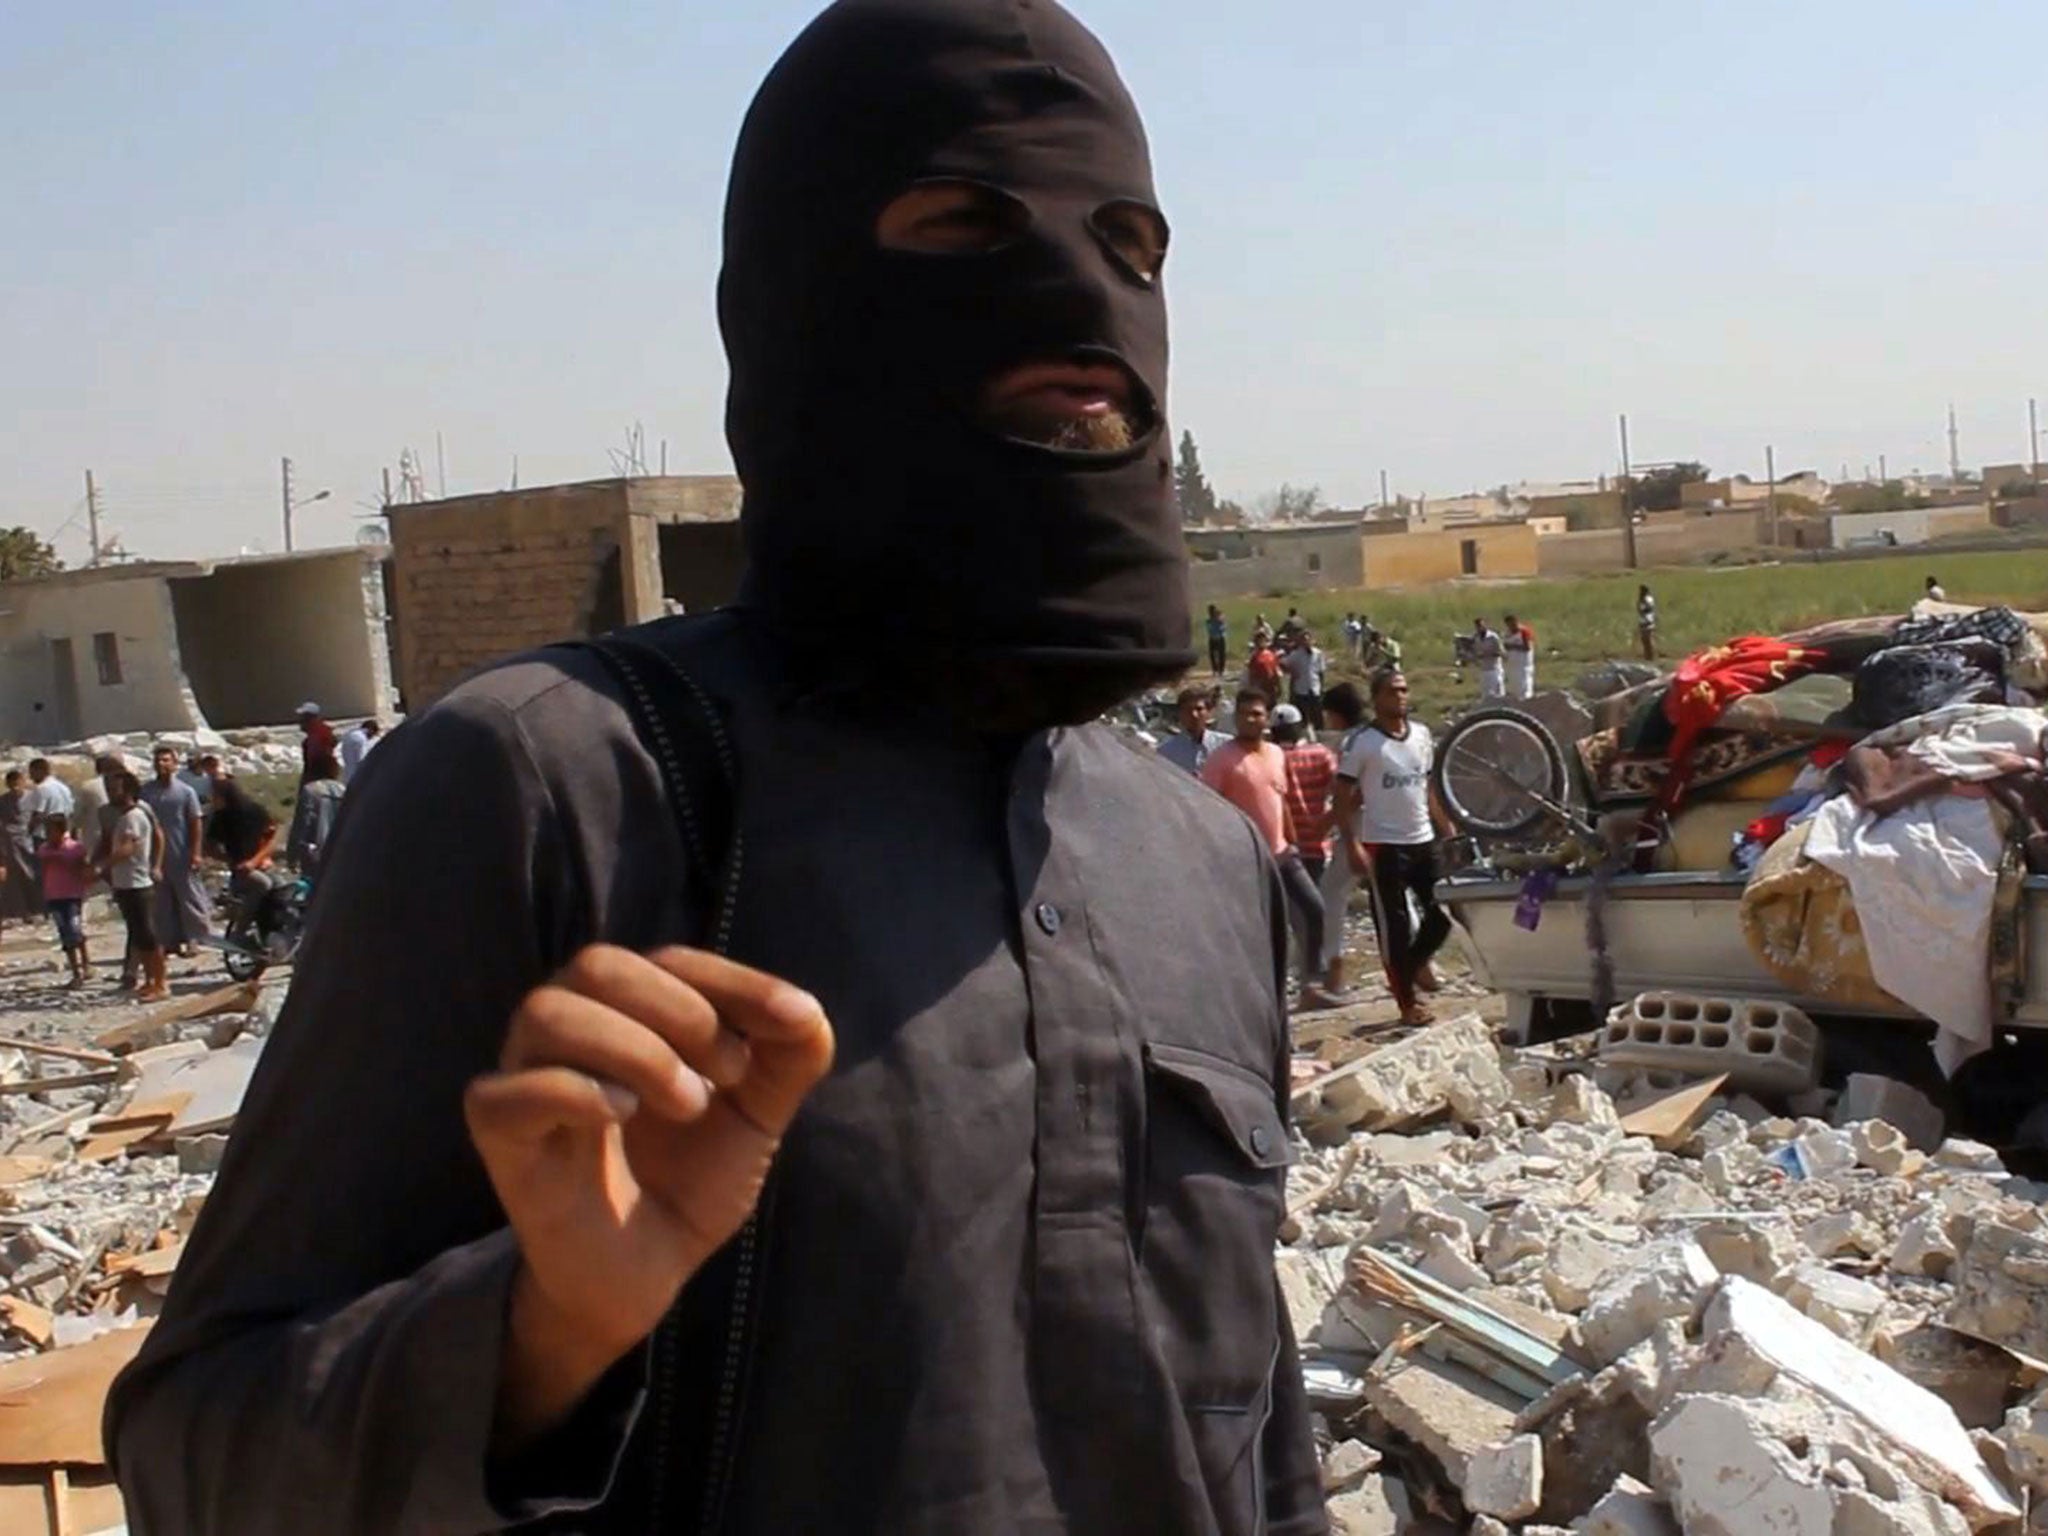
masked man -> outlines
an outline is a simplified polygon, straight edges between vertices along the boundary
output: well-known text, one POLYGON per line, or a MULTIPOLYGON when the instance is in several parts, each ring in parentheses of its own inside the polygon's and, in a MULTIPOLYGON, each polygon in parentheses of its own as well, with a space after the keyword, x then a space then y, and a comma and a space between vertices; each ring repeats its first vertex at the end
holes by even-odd
POLYGON ((346 798, 294 986, 162 1319, 109 1405, 111 1449, 136 1536, 440 1536, 544 1519, 551 1531, 1240 1536, 1325 1530, 1302 1384, 1271 1261, 1287 1159, 1283 917, 1275 872, 1251 826, 1204 787, 1086 721, 1191 663, 1185 556, 1170 492, 1162 220, 1138 116, 1099 43, 1049 0, 840 0, 772 71, 742 130, 729 196, 720 298, 750 569, 739 608, 644 630, 714 699, 735 769, 728 960, 686 947, 711 907, 619 687, 589 651, 546 650, 473 679, 374 753, 346 798), (850 627, 894 641, 856 656, 842 644, 850 627), (449 804, 492 835, 449 837, 449 804))

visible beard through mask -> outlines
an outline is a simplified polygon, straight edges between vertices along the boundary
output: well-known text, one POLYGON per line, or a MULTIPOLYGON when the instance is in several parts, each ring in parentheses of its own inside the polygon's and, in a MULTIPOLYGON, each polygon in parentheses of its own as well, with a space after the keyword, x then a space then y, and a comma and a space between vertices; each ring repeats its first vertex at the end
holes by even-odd
POLYGON ((1104 412, 1079 414, 1062 418, 1048 418, 1022 414, 1012 417, 996 415, 989 418, 989 426, 1002 436, 1064 451, 1087 452, 1118 452, 1130 447, 1139 435, 1130 418, 1119 410, 1112 409, 1104 412))

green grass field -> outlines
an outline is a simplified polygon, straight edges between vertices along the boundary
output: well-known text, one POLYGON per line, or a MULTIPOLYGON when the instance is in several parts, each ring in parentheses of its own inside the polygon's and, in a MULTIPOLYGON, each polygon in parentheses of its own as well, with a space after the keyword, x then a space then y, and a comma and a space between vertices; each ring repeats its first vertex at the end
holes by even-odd
POLYGON ((1483 614, 1497 627, 1510 609, 1535 629, 1538 642, 1537 686, 1568 686, 1585 667, 1602 660, 1637 656, 1633 599, 1639 579, 1648 581, 1659 601, 1659 655, 1668 663, 1694 650, 1746 633, 1777 634, 1825 619, 1904 611, 1920 596, 1926 576, 1937 575, 1952 602, 2004 603, 2022 610, 2048 610, 2048 548, 2017 549, 1945 555, 1931 548, 1895 557, 1774 565, 1672 568, 1561 580, 1474 582, 1398 591, 1340 590, 1223 602, 1230 626, 1233 667, 1240 670, 1256 613, 1263 612, 1276 627, 1292 605, 1298 607, 1327 651, 1339 651, 1343 616, 1355 610, 1400 639, 1416 705, 1425 718, 1438 719, 1476 694, 1476 681, 1460 678, 1451 663, 1451 638, 1483 614))

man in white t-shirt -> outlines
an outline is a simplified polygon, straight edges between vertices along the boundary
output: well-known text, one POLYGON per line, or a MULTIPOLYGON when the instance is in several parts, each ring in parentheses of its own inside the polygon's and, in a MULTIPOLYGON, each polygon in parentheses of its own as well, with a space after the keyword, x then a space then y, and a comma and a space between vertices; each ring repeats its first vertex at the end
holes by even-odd
POLYGON ((1505 648, 1501 636, 1482 617, 1475 619, 1472 653, 1478 676, 1481 700, 1498 700, 1505 696, 1505 648))
POLYGON ((1290 648, 1283 652, 1281 659, 1283 671, 1288 680, 1289 701, 1300 711, 1308 725, 1317 732, 1323 729, 1322 695, 1324 690, 1325 654, 1315 645, 1313 635, 1303 629, 1296 635, 1290 648))
POLYGON ((1353 870, 1368 883, 1386 978, 1405 1023, 1427 1023, 1432 1017, 1416 998, 1433 958, 1449 935, 1450 921, 1434 898, 1436 838, 1446 834, 1446 822, 1429 784, 1434 747, 1429 728, 1409 718, 1408 685, 1400 671, 1386 667, 1374 675, 1372 693, 1373 721, 1350 737, 1339 770, 1340 795, 1346 808, 1356 807, 1355 819, 1346 826, 1346 853, 1353 870), (1420 914, 1419 925, 1410 911, 1411 897, 1420 914))

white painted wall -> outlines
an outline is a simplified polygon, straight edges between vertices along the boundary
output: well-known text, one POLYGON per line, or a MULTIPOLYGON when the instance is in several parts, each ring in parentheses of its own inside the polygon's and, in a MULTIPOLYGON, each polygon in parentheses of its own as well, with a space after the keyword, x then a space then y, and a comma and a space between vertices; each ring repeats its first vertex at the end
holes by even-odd
POLYGON ((205 724, 180 667, 170 590, 159 568, 130 575, 67 573, 41 580, 0 585, 0 739, 19 744, 47 744, 104 734, 143 731, 190 731, 205 724), (70 640, 79 718, 74 722, 63 720, 64 688, 56 673, 52 642, 70 640), (120 682, 102 684, 95 662, 94 635, 114 634, 120 661, 120 682))

